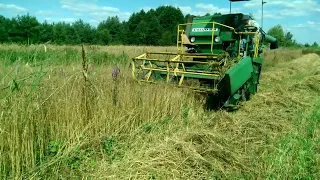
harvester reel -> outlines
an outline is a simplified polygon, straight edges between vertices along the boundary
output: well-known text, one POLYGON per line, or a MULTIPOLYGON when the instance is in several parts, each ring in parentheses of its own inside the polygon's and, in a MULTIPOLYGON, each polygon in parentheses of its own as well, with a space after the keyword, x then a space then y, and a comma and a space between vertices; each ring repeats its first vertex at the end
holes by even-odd
POLYGON ((153 70, 143 70, 143 68, 155 68, 155 65, 151 64, 152 63, 148 63, 145 65, 140 65, 138 69, 138 73, 137 74, 141 76, 138 76, 138 78, 146 81, 151 81, 152 83, 155 79, 155 75, 153 70))

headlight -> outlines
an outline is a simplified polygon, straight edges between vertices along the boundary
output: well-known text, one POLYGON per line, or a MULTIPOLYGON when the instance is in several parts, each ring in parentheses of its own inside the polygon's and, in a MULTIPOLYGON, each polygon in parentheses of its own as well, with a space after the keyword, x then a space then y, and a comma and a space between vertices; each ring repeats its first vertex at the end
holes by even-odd
POLYGON ((195 41, 195 37, 191 37, 190 41, 192 42, 190 43, 194 43, 195 41))
POLYGON ((217 43, 220 42, 220 37, 218 35, 215 39, 216 44, 217 43))

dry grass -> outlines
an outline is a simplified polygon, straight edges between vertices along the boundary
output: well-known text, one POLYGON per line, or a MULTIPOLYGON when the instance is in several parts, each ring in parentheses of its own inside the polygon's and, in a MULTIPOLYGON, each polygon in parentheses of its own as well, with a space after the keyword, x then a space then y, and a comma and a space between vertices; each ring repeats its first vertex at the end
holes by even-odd
POLYGON ((302 50, 303 55, 304 54, 308 54, 313 53, 320 55, 320 48, 318 47, 308 47, 310 48, 306 48, 302 50))
MULTIPOLYGON (((82 178, 105 179, 199 179, 219 178, 236 179, 242 178, 253 179, 307 177, 319 176, 319 158, 317 154, 319 125, 310 123, 309 118, 317 118, 319 114, 312 111, 318 98, 320 87, 317 83, 320 79, 319 72, 320 58, 314 54, 303 56, 300 51, 277 52, 265 55, 267 65, 262 76, 260 91, 237 112, 207 112, 202 109, 203 100, 190 91, 177 89, 165 84, 151 85, 140 85, 130 80, 130 73, 123 68, 118 82, 111 78, 112 67, 100 66, 89 72, 88 79, 92 84, 88 86, 90 107, 83 110, 82 101, 83 95, 81 90, 84 84, 81 64, 64 67, 64 71, 51 71, 52 67, 44 68, 46 74, 42 79, 38 76, 20 85, 19 91, 13 91, 12 96, 1 100, 0 131, 0 177, 5 178, 68 179, 76 177, 82 178), (294 141, 305 136, 305 131, 312 131, 313 136, 306 141, 294 141), (117 83, 117 105, 113 103, 115 83, 117 83), (32 83, 37 79, 41 80, 30 93, 32 83), (89 110, 93 116, 89 119, 82 115, 89 110), (286 153, 282 152, 289 147, 294 148, 286 153), (290 160, 300 154, 298 161, 290 160), (293 61, 293 55, 302 57, 293 61), (309 162, 310 157, 314 159, 313 163, 309 162), (304 123, 304 127, 297 126, 304 123), (303 151, 310 154, 303 155, 303 151)), ((99 51, 104 50, 117 53, 119 49, 125 50, 131 57, 141 53, 144 48, 122 47, 100 47, 99 51)), ((24 77, 28 74, 39 71, 41 67, 24 67, 16 79, 24 77)), ((1 86, 12 81, 13 75, 9 74, 10 78, 1 78, 1 86)), ((17 67, 11 66, 0 74, 2 77, 17 67)), ((11 92, 6 89, 1 94, 11 92)))
MULTIPOLYGON (((86 50, 88 53, 93 52, 106 52, 112 54, 116 54, 116 55, 124 53, 128 54, 131 57, 133 57, 148 51, 154 51, 154 50, 162 52, 176 52, 177 48, 173 46, 165 46, 161 47, 155 46, 124 46, 120 45, 116 46, 107 46, 89 45, 91 46, 86 46, 86 50)), ((67 49, 78 50, 80 53, 81 49, 81 46, 72 46, 66 45, 62 46, 48 45, 30 45, 32 46, 22 47, 24 50, 38 49, 44 51, 45 51, 45 48, 47 52, 50 51, 61 51, 67 49)), ((0 45, 0 50, 4 50, 19 49, 21 48, 21 46, 17 45, 0 45)))
POLYGON ((278 63, 280 63, 287 62, 300 57, 303 55, 302 52, 302 50, 290 50, 282 49, 279 49, 275 50, 271 50, 273 51, 267 50, 262 54, 262 56, 264 59, 264 68, 274 67, 278 65, 278 63))

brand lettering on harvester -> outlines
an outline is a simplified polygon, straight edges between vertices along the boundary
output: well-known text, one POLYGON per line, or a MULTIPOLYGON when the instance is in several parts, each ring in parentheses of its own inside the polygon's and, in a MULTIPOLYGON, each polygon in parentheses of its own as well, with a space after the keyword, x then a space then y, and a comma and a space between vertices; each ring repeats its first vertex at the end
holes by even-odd
MULTIPOLYGON (((192 32, 208 32, 212 31, 212 28, 194 28, 193 27, 192 32)), ((220 29, 216 28, 215 27, 214 31, 218 31, 220 29)))

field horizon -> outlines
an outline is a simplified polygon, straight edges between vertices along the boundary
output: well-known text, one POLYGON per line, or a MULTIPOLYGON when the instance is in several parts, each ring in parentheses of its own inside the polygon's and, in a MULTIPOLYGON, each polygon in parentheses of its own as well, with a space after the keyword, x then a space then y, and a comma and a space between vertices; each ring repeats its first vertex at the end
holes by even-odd
POLYGON ((84 46, 86 59, 84 65, 80 46, 35 45, 31 46, 7 45, 0 45, 0 143, 0 177, 5 179, 160 179, 315 179, 320 176, 320 136, 320 96, 320 58, 316 51, 296 49, 265 50, 263 54, 264 62, 258 93, 234 112, 228 112, 224 110, 208 111, 204 108, 205 98, 190 90, 177 88, 165 83, 153 84, 139 84, 132 79, 129 66, 130 60, 146 51, 161 52, 176 52, 176 47, 128 46, 84 46), (111 75, 116 65, 120 68, 119 78, 115 81, 111 75))

